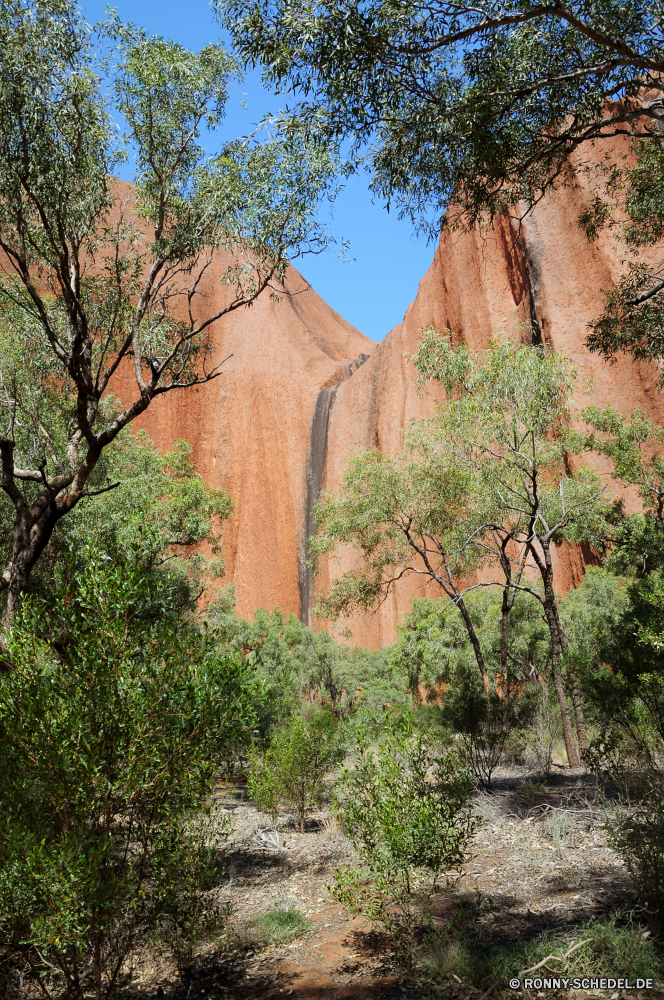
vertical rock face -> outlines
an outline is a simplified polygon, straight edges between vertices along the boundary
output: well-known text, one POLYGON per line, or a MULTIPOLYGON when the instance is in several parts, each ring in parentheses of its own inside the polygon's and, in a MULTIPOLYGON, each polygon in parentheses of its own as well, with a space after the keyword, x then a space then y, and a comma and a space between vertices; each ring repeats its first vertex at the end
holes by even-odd
MULTIPOLYGON (((577 400, 579 406, 610 401, 624 411, 640 405, 653 420, 664 424, 664 395, 659 391, 656 367, 622 358, 610 366, 584 348, 588 324, 602 311, 603 295, 621 271, 620 254, 607 235, 592 245, 578 227, 578 216, 590 198, 590 173, 580 164, 574 185, 561 188, 543 199, 518 230, 503 218, 487 233, 445 233, 405 319, 377 347, 329 308, 294 270, 290 272, 287 291, 277 303, 264 294, 252 308, 232 314, 212 332, 215 361, 233 353, 222 377, 199 392, 162 397, 140 421, 163 449, 179 436, 193 442, 195 465, 210 485, 222 487, 236 499, 236 512, 225 529, 224 548, 228 578, 236 584, 238 611, 245 616, 259 606, 279 606, 307 620, 313 593, 353 564, 355 554, 343 551, 327 561, 315 582, 306 566, 306 540, 313 530, 312 508, 323 489, 337 490, 350 454, 372 446, 394 454, 410 421, 430 414, 435 397, 416 394, 410 356, 416 351, 419 331, 428 325, 455 330, 474 349, 483 348, 501 328, 515 338, 549 344, 576 360, 593 389, 577 400)), ((426 593, 413 577, 404 579, 376 614, 352 621, 353 642, 373 647, 391 643, 413 596, 426 593)), ((589 554, 572 547, 558 553, 558 582, 563 589, 579 583, 589 554)), ((213 307, 221 293, 217 274, 210 272, 204 292, 213 307)))
MULTIPOLYGON (((420 329, 429 325, 455 330, 473 349, 483 349, 500 329, 525 341, 543 342, 575 359, 580 369, 580 384, 590 379, 588 394, 576 397, 578 407, 609 402, 624 412, 639 405, 653 421, 664 424, 664 393, 658 389, 659 372, 653 364, 635 363, 623 356, 610 366, 584 347, 589 325, 602 311, 604 295, 621 271, 620 252, 608 235, 591 245, 578 225, 578 217, 590 198, 589 173, 580 165, 573 186, 558 189, 542 200, 518 231, 508 219, 500 219, 489 233, 443 234, 432 264, 404 318, 377 347, 365 366, 337 389, 329 418, 324 489, 337 490, 352 451, 375 447, 394 454, 410 421, 430 414, 435 397, 418 395, 414 385, 415 371, 407 359, 415 353, 420 329)), ((372 647, 391 643, 413 596, 440 596, 430 588, 422 588, 415 577, 406 577, 374 615, 355 618, 350 624, 355 642, 372 647)), ((580 583, 589 554, 580 547, 567 547, 557 553, 557 585, 563 590, 580 583)), ((322 588, 354 564, 355 554, 342 551, 324 567, 316 586, 322 588)))
MULTIPOLYGON (((326 469, 330 412, 341 380, 335 384, 327 386, 320 391, 317 398, 312 421, 307 468, 307 489, 303 530, 300 546, 301 557, 299 583, 300 589, 300 619, 310 624, 310 605, 314 590, 315 578, 308 565, 308 540, 316 531, 314 508, 320 497, 326 469)), ((369 355, 362 353, 346 366, 345 378, 349 378, 357 369, 369 359, 369 355)))
MULTIPOLYGON (((179 437, 192 442, 194 464, 209 485, 225 489, 236 501, 235 513, 224 529, 223 554, 226 564, 226 579, 235 582, 239 614, 250 615, 257 606, 279 607, 305 616, 311 583, 305 568, 305 547, 311 506, 319 494, 325 462, 325 405, 317 405, 371 353, 375 345, 324 303, 293 268, 288 274, 286 292, 275 299, 264 293, 251 308, 239 310, 218 323, 212 332, 212 365, 231 355, 223 369, 224 375, 197 391, 188 390, 159 397, 138 422, 164 451, 179 437)), ((225 292, 219 281, 223 266, 222 258, 206 274, 202 292, 204 304, 214 312, 225 292)))

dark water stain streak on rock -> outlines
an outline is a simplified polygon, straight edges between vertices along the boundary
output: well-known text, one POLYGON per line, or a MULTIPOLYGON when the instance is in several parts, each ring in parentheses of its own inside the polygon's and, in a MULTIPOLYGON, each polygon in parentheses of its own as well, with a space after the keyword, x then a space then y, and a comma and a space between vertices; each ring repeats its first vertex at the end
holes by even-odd
POLYGON ((308 565, 309 553, 309 538, 316 533, 316 525, 314 517, 314 508, 321 495, 326 465, 329 419, 338 386, 349 377, 368 360, 369 355, 361 354, 347 365, 344 376, 335 384, 322 389, 317 398, 312 424, 307 469, 307 496, 300 557, 299 586, 300 596, 300 620, 309 625, 309 610, 313 593, 314 575, 308 565))

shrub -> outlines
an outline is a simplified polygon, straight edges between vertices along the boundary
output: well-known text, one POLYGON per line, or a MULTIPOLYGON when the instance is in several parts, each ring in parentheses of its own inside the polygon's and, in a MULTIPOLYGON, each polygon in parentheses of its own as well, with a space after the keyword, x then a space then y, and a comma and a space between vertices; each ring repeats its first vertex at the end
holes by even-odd
POLYGON ((547 931, 529 940, 508 945, 496 942, 495 938, 478 934, 478 924, 472 918, 430 935, 421 952, 421 969, 425 976, 433 981, 448 982, 456 976, 462 982, 479 990, 497 981, 504 982, 524 969, 532 967, 551 954, 564 955, 573 943, 589 939, 588 944, 574 952, 565 963, 555 962, 540 971, 541 976, 561 975, 569 978, 588 976, 595 978, 616 975, 616 971, 633 981, 638 977, 658 979, 662 974, 662 962, 652 941, 643 937, 643 928, 630 919, 620 924, 615 916, 605 923, 590 921, 574 927, 573 932, 547 931))
POLYGON ((414 732, 409 722, 389 721, 384 733, 373 745, 367 730, 360 730, 354 751, 355 767, 343 771, 334 791, 336 809, 359 856, 359 866, 335 870, 331 895, 353 912, 362 913, 372 922, 384 927, 394 938, 399 963, 408 970, 412 967, 414 932, 427 900, 444 872, 463 861, 467 842, 477 822, 465 806, 473 778, 452 751, 436 757, 426 735, 414 732), (419 897, 420 916, 412 902, 419 897))
POLYGON ((305 830, 305 820, 308 810, 321 802, 325 791, 325 775, 344 755, 339 731, 328 712, 320 712, 309 717, 294 715, 284 727, 274 735, 271 747, 262 754, 256 752, 252 755, 248 787, 249 796, 262 810, 276 817, 282 804, 294 810, 298 818, 301 832, 305 830))
POLYGON ((639 900, 646 910, 649 924, 653 934, 658 937, 664 929, 664 781, 660 774, 650 772, 645 778, 639 802, 631 807, 618 811, 609 826, 613 846, 621 856, 634 881, 639 900))
POLYGON ((533 715, 529 726, 522 731, 521 750, 526 764, 546 773, 550 772, 555 751, 565 752, 560 714, 553 702, 548 686, 535 690, 533 715))
POLYGON ((230 833, 231 817, 220 813, 218 809, 209 806, 196 815, 171 824, 155 853, 153 864, 153 877, 162 890, 162 899, 159 906, 161 917, 156 937, 167 945, 175 960, 183 981, 190 978, 198 945, 212 936, 225 922, 231 912, 230 904, 220 899, 216 891, 222 873, 221 860, 226 850, 230 833))
POLYGON ((20 946, 7 942, 0 949, 0 995, 5 1000, 24 1000, 26 993, 24 986, 24 981, 30 974, 30 966, 26 959, 20 946))
POLYGON ((548 814, 544 820, 543 825, 545 834, 553 844, 556 851, 561 853, 566 844, 569 837, 573 832, 575 828, 574 815, 570 815, 566 810, 556 809, 548 814))
POLYGON ((252 694, 238 660, 216 658, 187 619, 170 611, 160 582, 127 565, 115 565, 90 551, 88 564, 76 572, 72 589, 56 596, 52 607, 28 598, 7 638, 12 667, 0 687, 0 783, 4 810, 0 819, 0 931, 5 941, 19 945, 46 993, 63 991, 75 1000, 92 991, 98 1000, 112 996, 122 980, 124 963, 134 947, 158 931, 176 896, 185 909, 194 893, 218 873, 216 845, 193 838, 189 819, 209 792, 223 748, 253 726, 252 694))
POLYGON ((534 708, 533 691, 529 688, 522 692, 506 680, 503 691, 492 690, 487 696, 474 674, 461 670, 445 693, 444 715, 451 726, 460 735, 468 763, 473 769, 482 787, 490 789, 492 775, 504 752, 508 740, 514 732, 525 727, 532 717, 534 708))

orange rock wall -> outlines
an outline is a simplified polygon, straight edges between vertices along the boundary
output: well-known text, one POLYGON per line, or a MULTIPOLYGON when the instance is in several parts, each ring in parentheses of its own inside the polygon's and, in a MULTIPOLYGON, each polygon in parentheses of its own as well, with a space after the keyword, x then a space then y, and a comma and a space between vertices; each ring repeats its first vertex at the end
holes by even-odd
MULTIPOLYGON (((590 198, 591 174, 578 162, 575 185, 563 187, 547 196, 518 229, 504 218, 487 234, 443 234, 432 264, 404 318, 377 347, 367 364, 338 388, 329 419, 325 489, 337 490, 351 450, 376 447, 390 453, 398 451, 405 426, 430 412, 432 397, 419 397, 414 388, 415 371, 406 359, 416 351, 419 331, 430 324, 458 332, 472 349, 484 348, 501 327, 516 338, 530 340, 532 323, 537 338, 572 357, 580 366, 580 380, 591 379, 591 391, 577 397, 577 406, 610 402, 623 412, 640 405, 653 420, 664 424, 664 394, 658 388, 659 373, 653 364, 635 363, 623 356, 610 366, 584 347, 588 324, 602 312, 603 294, 621 272, 621 253, 608 234, 592 245, 578 226, 578 217, 590 198)), ((422 588, 414 576, 400 581, 394 592, 374 615, 354 619, 351 623, 355 643, 372 647, 390 644, 414 596, 440 596, 432 586, 422 588)), ((563 591, 580 583, 589 554, 578 546, 558 551, 557 584, 563 591)), ((354 564, 353 554, 341 551, 320 576, 320 587, 354 564)))
MULTIPOLYGON (((288 273, 286 293, 276 302, 264 293, 253 306, 230 314, 211 329, 213 350, 208 369, 231 354, 219 378, 197 390, 182 390, 158 397, 136 424, 146 429, 162 451, 170 448, 177 437, 192 442, 194 465, 209 485, 224 489, 235 499, 236 511, 224 528, 223 549, 227 580, 235 582, 239 614, 250 615, 259 605, 300 612, 301 588, 305 586, 304 551, 311 428, 320 389, 340 382, 371 353, 375 345, 331 309, 293 269, 288 273)), ((220 258, 205 276, 200 307, 215 313, 225 291, 220 284, 223 262, 220 258)), ((131 396, 131 377, 126 371, 119 393, 125 402, 131 396)))
MULTIPOLYGON (((233 352, 222 378, 201 390, 162 397, 140 421, 163 448, 180 436, 192 441, 196 466, 209 484, 225 488, 235 499, 238 507, 224 534, 227 575, 236 584, 239 613, 249 615, 257 606, 280 607, 306 616, 311 593, 352 564, 354 556, 346 551, 328 562, 316 582, 310 579, 304 566, 305 539, 312 527, 310 509, 321 489, 338 489, 347 460, 355 448, 378 447, 390 453, 398 451, 405 426, 430 412, 433 397, 416 395, 413 368, 406 359, 416 351, 419 329, 430 324, 455 330, 474 348, 485 347, 499 328, 529 341, 534 323, 535 337, 569 354, 593 382, 591 393, 578 399, 579 406, 610 401, 623 411, 641 405, 652 419, 664 424, 664 396, 658 389, 656 367, 622 358, 610 366, 584 348, 588 323, 602 311, 603 294, 621 271, 621 256, 609 233, 592 245, 578 226, 578 216, 589 199, 593 176, 580 161, 576 166, 576 183, 549 194, 519 228, 503 219, 488 233, 445 233, 405 319, 376 347, 329 307, 291 270, 287 294, 275 303, 265 294, 254 306, 219 323, 212 336, 216 361, 233 352)), ((370 647, 391 643, 414 595, 424 593, 411 578, 404 580, 376 614, 352 621, 353 641, 370 647)), ((558 554, 559 584, 564 588, 580 583, 586 559, 581 549, 567 549, 558 554)), ((212 300, 222 292, 210 273, 205 292, 212 300)))

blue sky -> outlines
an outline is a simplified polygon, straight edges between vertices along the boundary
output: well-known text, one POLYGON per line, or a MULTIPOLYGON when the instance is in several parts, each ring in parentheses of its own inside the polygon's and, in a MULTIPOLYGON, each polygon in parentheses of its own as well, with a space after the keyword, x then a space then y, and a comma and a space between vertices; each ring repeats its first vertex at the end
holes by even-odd
MULTIPOLYGON (((381 340, 401 319, 433 257, 434 247, 414 235, 411 225, 388 213, 382 204, 372 204, 366 177, 350 178, 335 204, 331 225, 339 241, 350 240, 349 256, 354 260, 345 263, 333 253, 304 259, 297 265, 318 293, 345 318, 373 340, 381 340)), ((215 22, 206 0, 116 0, 110 4, 115 7, 121 19, 141 25, 153 33, 172 38, 190 48, 197 49, 211 42, 223 40, 220 27, 215 22)), ((259 73, 253 73, 235 87, 230 99, 225 127, 220 134, 224 138, 232 138, 246 133, 265 113, 275 113, 285 104, 285 97, 272 95, 261 87, 259 73)), ((105 0, 81 0, 85 15, 90 22, 102 18, 105 0)), ((131 170, 128 166, 126 179, 131 179, 131 170)))

